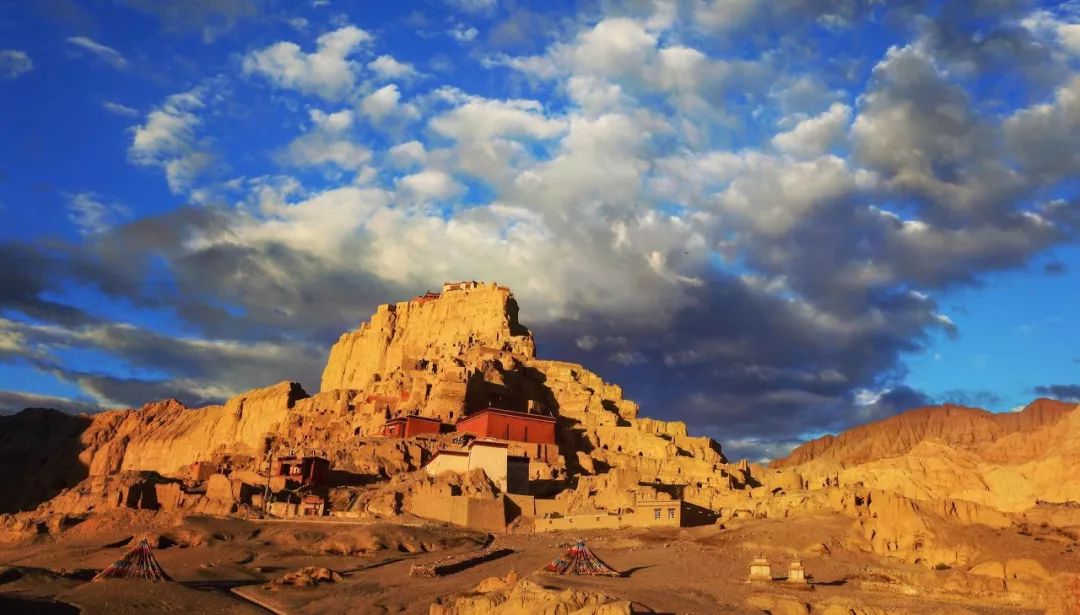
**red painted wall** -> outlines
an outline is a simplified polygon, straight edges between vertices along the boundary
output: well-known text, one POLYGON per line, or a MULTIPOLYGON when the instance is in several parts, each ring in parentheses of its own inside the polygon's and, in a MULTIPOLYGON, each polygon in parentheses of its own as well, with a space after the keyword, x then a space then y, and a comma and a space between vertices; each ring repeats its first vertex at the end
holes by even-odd
POLYGON ((479 437, 485 437, 516 441, 551 444, 555 443, 555 422, 536 419, 523 416, 516 416, 499 413, 486 412, 466 418, 457 424, 457 431, 471 433, 479 437))
POLYGON ((320 485, 325 483, 329 473, 330 465, 328 460, 321 458, 304 458, 303 462, 304 468, 305 482, 315 485, 320 485))
POLYGON ((431 421, 419 420, 412 417, 406 417, 404 424, 397 422, 382 426, 381 436, 390 437, 407 438, 422 434, 429 433, 438 434, 441 430, 441 423, 431 421))
POLYGON ((279 460, 275 471, 275 476, 284 476, 296 481, 306 484, 313 484, 317 485, 325 483, 329 473, 330 465, 328 460, 316 457, 304 457, 299 459, 293 458, 279 460), (295 467, 296 471, 292 472, 295 467))
POLYGON ((440 433, 441 423, 431 421, 415 420, 410 418, 406 420, 405 437, 411 437, 420 434, 431 433, 436 434, 440 433))

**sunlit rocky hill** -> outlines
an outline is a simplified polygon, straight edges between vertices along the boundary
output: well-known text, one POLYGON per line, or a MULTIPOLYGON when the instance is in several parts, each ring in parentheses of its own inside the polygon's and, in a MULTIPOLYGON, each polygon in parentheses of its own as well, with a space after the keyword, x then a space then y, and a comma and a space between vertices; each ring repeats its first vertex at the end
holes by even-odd
MULTIPOLYGON (((519 321, 517 303, 510 289, 491 283, 464 282, 381 307, 355 330, 344 333, 331 349, 317 393, 289 381, 246 392, 220 405, 189 409, 175 399, 77 417, 42 408, 0 418, 0 462, 8 471, 0 498, 0 543, 40 552, 134 527, 157 533, 159 545, 202 548, 214 541, 257 552, 257 530, 200 531, 207 519, 390 524, 377 535, 327 532, 303 548, 316 555, 374 553, 394 545, 413 553, 482 542, 452 532, 488 532, 531 554, 534 536, 589 533, 599 539, 638 536, 626 555, 647 547, 649 535, 680 546, 680 562, 697 562, 684 580, 735 596, 751 612, 782 612, 789 600, 750 591, 740 583, 752 555, 805 559, 836 582, 816 589, 823 600, 794 597, 795 612, 893 613, 962 611, 922 610, 922 606, 971 602, 996 612, 1023 612, 1026 607, 1064 610, 1072 584, 1080 588, 1080 413, 1073 404, 1040 398, 1019 412, 999 414, 951 405, 918 409, 806 443, 768 466, 726 459, 718 442, 689 432, 685 423, 651 419, 618 387, 578 364, 538 357, 531 331, 519 321), (896 597, 893 610, 857 610, 876 593, 896 597), (727 577, 712 579, 718 557, 727 577)), ((548 596, 540 586, 491 581, 509 595, 548 596)), ((260 542, 285 550, 297 548, 292 537, 260 542)), ((683 606, 701 589, 682 594, 672 608, 683 606)))

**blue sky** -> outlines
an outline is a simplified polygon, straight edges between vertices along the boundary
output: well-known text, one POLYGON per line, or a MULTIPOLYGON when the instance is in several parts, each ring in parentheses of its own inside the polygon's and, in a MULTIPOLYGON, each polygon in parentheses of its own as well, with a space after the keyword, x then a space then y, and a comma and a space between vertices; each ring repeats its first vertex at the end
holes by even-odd
POLYGON ((648 415, 681 420, 725 443, 730 453, 758 458, 779 454, 800 440, 926 403, 958 402, 1006 412, 1039 395, 1080 398, 1079 248, 1080 106, 1080 4, 989 0, 950 2, 681 0, 524 3, 501 0, 434 0, 397 3, 248 0, 49 0, 0 4, 0 295, 0 409, 47 405, 73 411, 132 406, 168 395, 192 404, 217 401, 249 388, 295 378, 313 392, 329 344, 374 309, 453 279, 494 279, 513 288, 544 355, 579 361, 625 387, 648 415))

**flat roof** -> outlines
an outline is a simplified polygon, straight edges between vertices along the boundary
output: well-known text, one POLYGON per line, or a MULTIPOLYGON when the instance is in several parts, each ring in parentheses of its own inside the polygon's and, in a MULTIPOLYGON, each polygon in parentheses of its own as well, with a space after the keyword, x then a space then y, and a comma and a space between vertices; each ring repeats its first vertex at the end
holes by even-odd
POLYGON ((520 419, 548 422, 556 422, 555 417, 528 413, 527 412, 513 411, 490 407, 470 414, 458 421, 459 425, 463 423, 487 414, 497 414, 520 419))
POLYGON ((404 422, 410 420, 417 420, 430 422, 443 423, 440 419, 415 415, 409 415, 407 416, 397 417, 387 420, 384 425, 395 423, 404 422))
POLYGON ((468 445, 470 448, 477 445, 484 446, 503 448, 508 448, 510 443, 502 441, 497 441, 482 439, 471 441, 468 445))

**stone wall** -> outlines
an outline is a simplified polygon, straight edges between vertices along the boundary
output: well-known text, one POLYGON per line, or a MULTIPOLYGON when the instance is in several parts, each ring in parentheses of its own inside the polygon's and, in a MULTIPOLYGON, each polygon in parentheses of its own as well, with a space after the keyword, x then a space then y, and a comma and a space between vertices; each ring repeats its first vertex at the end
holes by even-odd
POLYGON ((624 526, 619 516, 605 513, 600 514, 586 514, 561 517, 538 518, 534 519, 534 531, 538 533, 562 531, 571 531, 605 529, 617 529, 624 526))

